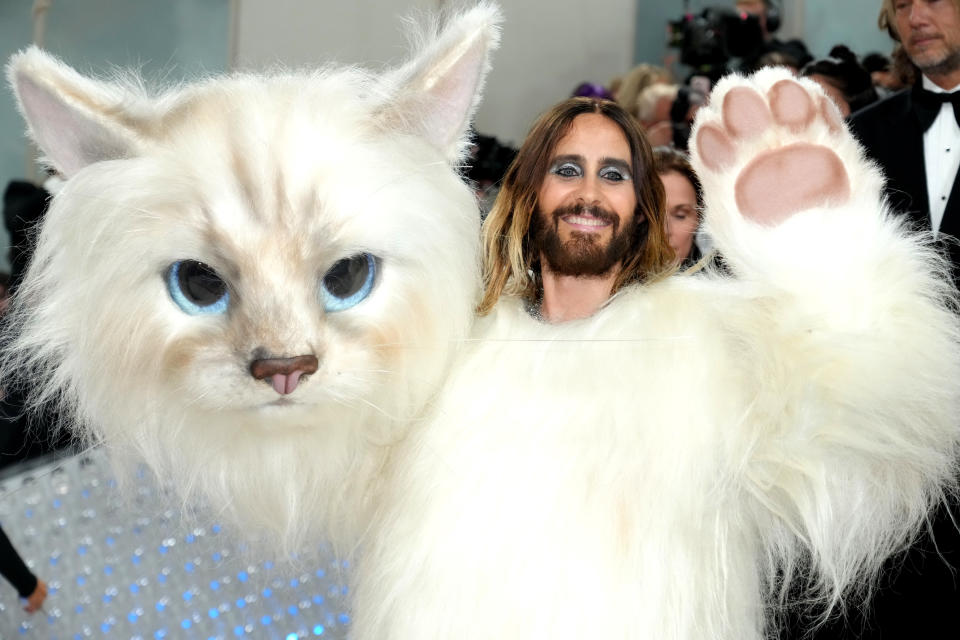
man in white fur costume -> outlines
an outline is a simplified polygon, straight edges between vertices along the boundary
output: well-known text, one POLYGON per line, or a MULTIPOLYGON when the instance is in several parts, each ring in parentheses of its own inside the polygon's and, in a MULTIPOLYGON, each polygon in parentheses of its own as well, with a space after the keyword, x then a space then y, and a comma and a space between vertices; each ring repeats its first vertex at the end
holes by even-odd
POLYGON ((648 170, 654 165, 650 145, 630 115, 615 102, 573 97, 552 107, 537 120, 504 178, 502 188, 484 226, 485 290, 478 312, 488 314, 505 289, 526 298, 530 311, 549 323, 589 317, 619 288, 669 272, 674 257, 665 236, 665 195, 659 178, 648 170))
MULTIPOLYGON (((780 586, 799 577, 827 602, 867 585, 882 561, 917 533, 954 471, 960 365, 957 324, 939 256, 890 217, 880 197, 882 183, 819 88, 778 71, 721 82, 695 124, 693 157, 705 187, 705 223, 737 277, 676 277, 622 287, 598 312, 584 319, 550 325, 530 315, 524 298, 507 292, 483 318, 473 314, 482 295, 476 201, 455 172, 499 29, 497 9, 483 4, 423 33, 414 59, 384 76, 335 67, 315 73, 217 78, 150 97, 137 84, 90 80, 35 49, 13 58, 9 74, 33 137, 68 180, 44 221, 33 263, 15 302, 3 370, 6 379, 32 371, 34 400, 57 400, 87 436, 105 443, 116 460, 145 460, 186 498, 214 504, 219 514, 287 549, 326 537, 354 556, 354 636, 357 640, 582 638, 757 639, 769 631, 780 586)), ((649 165, 629 179, 650 180, 649 165)))

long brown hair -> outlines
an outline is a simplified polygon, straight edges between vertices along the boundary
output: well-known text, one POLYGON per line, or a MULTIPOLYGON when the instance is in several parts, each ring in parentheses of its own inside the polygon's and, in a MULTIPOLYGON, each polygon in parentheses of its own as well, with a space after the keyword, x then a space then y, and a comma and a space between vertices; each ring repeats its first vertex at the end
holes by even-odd
POLYGON ((566 135, 577 115, 592 113, 601 114, 616 123, 625 135, 631 151, 632 175, 637 204, 635 214, 643 214, 643 220, 638 223, 635 250, 626 257, 613 286, 613 292, 632 282, 646 281, 669 271, 674 255, 667 242, 664 223, 664 194, 662 185, 654 172, 650 145, 635 120, 616 102, 578 97, 559 103, 538 118, 505 175, 500 192, 483 226, 484 278, 484 293, 477 312, 482 315, 490 311, 503 293, 518 295, 530 301, 535 300, 539 287, 535 256, 531 248, 530 231, 531 221, 538 207, 538 193, 547 172, 555 146, 566 135))

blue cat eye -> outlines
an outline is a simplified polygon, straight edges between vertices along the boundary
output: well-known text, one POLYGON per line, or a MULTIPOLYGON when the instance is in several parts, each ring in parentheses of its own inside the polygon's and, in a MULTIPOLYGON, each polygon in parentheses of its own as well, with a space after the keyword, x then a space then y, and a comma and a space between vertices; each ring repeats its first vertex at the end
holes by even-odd
POLYGON ((201 262, 193 260, 179 260, 170 266, 166 275, 166 284, 171 297, 180 309, 189 315, 212 314, 222 314, 228 309, 229 293, 226 283, 212 268, 201 262))
POLYGON ((368 253, 362 253, 351 257, 342 259, 335 263, 326 273, 323 277, 320 288, 325 311, 330 312, 337 312, 349 309, 366 299, 372 290, 376 280, 377 262, 376 258, 368 253))

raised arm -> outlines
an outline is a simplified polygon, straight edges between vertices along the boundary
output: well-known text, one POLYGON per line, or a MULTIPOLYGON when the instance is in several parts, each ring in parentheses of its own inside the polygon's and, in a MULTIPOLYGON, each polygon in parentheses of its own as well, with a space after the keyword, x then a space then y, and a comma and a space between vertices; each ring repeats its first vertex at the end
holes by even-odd
POLYGON ((743 457, 733 461, 752 504, 771 559, 769 578, 811 560, 816 585, 831 599, 878 571, 882 561, 917 533, 931 508, 952 484, 960 428, 960 351, 954 292, 943 260, 931 247, 931 238, 911 231, 882 201, 882 177, 847 131, 835 107, 814 83, 794 79, 783 70, 766 70, 749 79, 733 77, 721 82, 700 114, 692 137, 694 163, 705 188, 705 226, 740 281, 738 285, 750 311, 722 319, 744 353, 736 360, 747 403, 741 426, 725 435, 743 457))

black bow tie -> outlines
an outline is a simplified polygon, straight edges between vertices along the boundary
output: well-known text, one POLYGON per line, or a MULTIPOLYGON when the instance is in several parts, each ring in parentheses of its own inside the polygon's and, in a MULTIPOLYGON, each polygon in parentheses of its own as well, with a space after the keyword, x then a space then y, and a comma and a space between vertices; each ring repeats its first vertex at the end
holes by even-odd
POLYGON ((912 94, 913 109, 919 121, 923 131, 926 132, 940 113, 942 105, 948 103, 952 104, 956 120, 960 126, 960 91, 949 93, 934 92, 924 89, 919 84, 914 87, 912 94))

